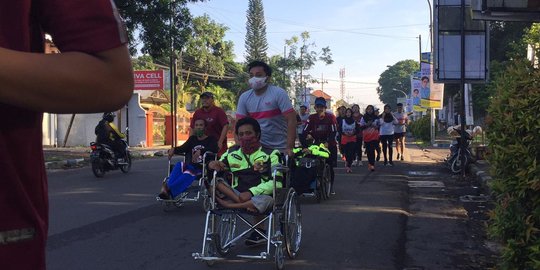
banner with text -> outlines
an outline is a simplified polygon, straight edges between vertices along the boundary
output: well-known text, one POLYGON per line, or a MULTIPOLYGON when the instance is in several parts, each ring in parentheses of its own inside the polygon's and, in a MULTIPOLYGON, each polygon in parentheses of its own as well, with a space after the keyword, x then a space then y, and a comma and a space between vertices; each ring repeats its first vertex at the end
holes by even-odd
POLYGON ((164 70, 141 70, 137 71, 134 71, 134 79, 135 85, 134 90, 162 90, 164 87, 164 70))

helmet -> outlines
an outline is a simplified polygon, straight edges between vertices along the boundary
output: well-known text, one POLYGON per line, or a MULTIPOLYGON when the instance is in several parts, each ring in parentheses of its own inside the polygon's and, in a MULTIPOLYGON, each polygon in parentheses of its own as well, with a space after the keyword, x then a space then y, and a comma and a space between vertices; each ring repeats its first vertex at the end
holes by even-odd
POLYGON ((105 112, 103 115, 103 119, 109 122, 113 122, 115 117, 115 114, 112 112, 105 112))

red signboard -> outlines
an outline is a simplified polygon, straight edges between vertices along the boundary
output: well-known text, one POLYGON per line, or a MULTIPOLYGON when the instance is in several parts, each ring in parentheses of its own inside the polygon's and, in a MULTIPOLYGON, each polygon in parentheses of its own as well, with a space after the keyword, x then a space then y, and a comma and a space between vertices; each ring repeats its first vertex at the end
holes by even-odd
POLYGON ((164 87, 164 70, 145 70, 143 71, 134 71, 135 90, 162 90, 164 87))

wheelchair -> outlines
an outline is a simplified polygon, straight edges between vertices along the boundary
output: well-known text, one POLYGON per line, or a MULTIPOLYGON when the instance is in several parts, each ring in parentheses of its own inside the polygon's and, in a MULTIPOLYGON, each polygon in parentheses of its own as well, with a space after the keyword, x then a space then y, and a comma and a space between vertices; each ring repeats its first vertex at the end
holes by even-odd
POLYGON ((240 258, 258 260, 274 260, 277 269, 283 269, 285 261, 285 252, 290 259, 296 258, 300 248, 302 230, 300 205, 297 200, 297 195, 294 189, 288 185, 289 167, 285 165, 273 167, 271 176, 274 181, 273 194, 274 202, 270 210, 261 214, 264 218, 257 222, 251 222, 247 216, 260 215, 246 211, 248 210, 220 208, 216 203, 215 197, 218 178, 215 171, 210 185, 211 191, 210 201, 212 206, 207 212, 201 253, 192 253, 192 257, 196 260, 205 261, 208 266, 213 265, 216 261, 225 260, 229 257, 231 250, 238 241, 242 240, 244 236, 255 231, 266 240, 266 249, 258 254, 236 255, 240 258), (282 188, 276 187, 277 172, 283 173, 282 188), (266 233, 262 232, 257 227, 267 221, 266 233), (248 228, 244 230, 240 230, 241 225, 248 228))
MULTIPOLYGON (((203 164, 202 171, 201 175, 197 177, 196 181, 193 181, 190 186, 188 186, 186 190, 182 192, 178 195, 171 199, 163 199, 156 195, 156 201, 160 202, 163 206, 163 210, 166 212, 174 208, 179 208, 187 202, 198 202, 202 200, 202 207, 205 212, 211 208, 211 203, 208 190, 209 184, 209 175, 207 167, 208 162, 212 160, 217 160, 217 154, 215 153, 207 152, 203 154, 203 164)), ((171 163, 171 158, 168 161, 168 167, 167 176, 163 180, 163 182, 168 182, 171 172, 174 167, 171 163)))
POLYGON ((328 164, 327 159, 322 157, 312 156, 314 157, 306 157, 298 158, 295 163, 292 174, 295 176, 292 181, 300 181, 309 183, 309 189, 303 192, 299 192, 301 197, 314 197, 317 203, 330 198, 331 190, 331 171, 330 164, 328 164), (302 179, 306 177, 312 177, 312 179, 302 179), (297 170, 302 170, 299 172, 295 171, 297 170))

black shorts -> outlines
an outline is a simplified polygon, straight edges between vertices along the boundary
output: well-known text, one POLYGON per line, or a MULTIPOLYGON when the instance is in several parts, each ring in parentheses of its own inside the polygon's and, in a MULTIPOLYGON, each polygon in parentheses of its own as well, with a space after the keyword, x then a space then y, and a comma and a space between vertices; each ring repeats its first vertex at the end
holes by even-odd
POLYGON ((402 133, 394 133, 394 139, 397 139, 405 137, 405 133, 404 132, 402 133))

